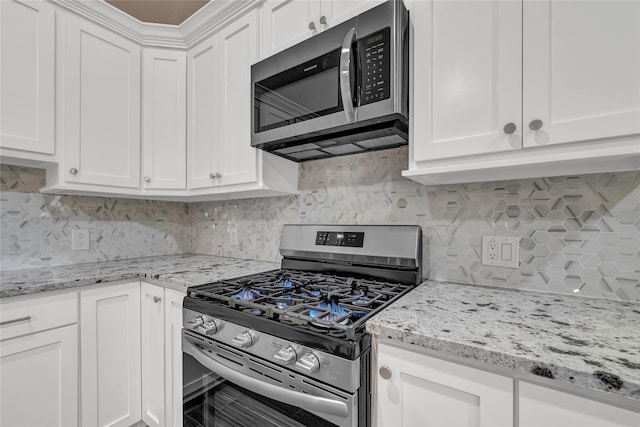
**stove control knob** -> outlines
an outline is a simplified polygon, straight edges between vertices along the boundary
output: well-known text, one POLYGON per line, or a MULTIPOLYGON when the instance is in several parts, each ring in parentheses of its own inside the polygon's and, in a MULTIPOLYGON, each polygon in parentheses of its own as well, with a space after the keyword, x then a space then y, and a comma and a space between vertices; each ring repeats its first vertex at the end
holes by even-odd
POLYGON ((208 336, 215 335, 218 331, 218 325, 215 320, 211 318, 206 318, 208 319, 203 319, 203 323, 197 328, 199 333, 200 332, 208 336))
POLYGON ((295 361, 297 357, 295 350, 290 346, 286 347, 282 347, 274 356, 274 360, 283 364, 287 365, 295 361))
POLYGON ((319 359, 315 355, 311 353, 307 353, 298 360, 295 364, 295 368, 296 368, 304 373, 308 374, 312 374, 318 371, 320 367, 319 359))
POLYGON ((233 338, 231 343, 235 346, 241 348, 247 348, 253 345, 253 338, 249 331, 245 331, 240 334, 234 338, 233 338))
POLYGON ((197 317, 195 317, 188 321, 187 326, 187 327, 191 329, 195 329, 202 325, 204 322, 203 318, 199 316, 197 317))

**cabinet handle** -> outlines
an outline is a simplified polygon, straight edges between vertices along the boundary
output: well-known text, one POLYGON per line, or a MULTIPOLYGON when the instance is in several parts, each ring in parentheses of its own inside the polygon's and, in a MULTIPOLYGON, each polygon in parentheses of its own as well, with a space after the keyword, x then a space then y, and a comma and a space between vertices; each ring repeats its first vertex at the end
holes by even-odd
POLYGON ((392 371, 391 370, 388 366, 385 365, 379 368, 379 372, 380 376, 384 379, 390 379, 392 375, 392 371))
POLYGON ((15 323, 24 322, 28 322, 31 320, 31 316, 24 316, 26 317, 18 318, 14 319, 0 322, 0 326, 3 326, 15 323))
POLYGON ((145 176, 144 178, 144 182, 149 183, 151 180, 152 179, 148 176, 145 176))
POLYGON ((314 21, 310 21, 308 25, 309 30, 315 31, 316 29, 316 25, 314 21))
POLYGON ((157 296, 154 296, 153 299, 154 303, 157 303, 161 301, 161 298, 157 296))
POLYGON ((516 131, 517 127, 516 124, 511 122, 511 123, 506 124, 503 129, 504 133, 507 134, 512 134, 516 131))
POLYGON ((542 120, 536 119, 529 123, 529 128, 534 131, 536 131, 542 128, 543 124, 542 120))
POLYGON ((76 175, 78 173, 78 169, 76 168, 72 168, 71 167, 70 172, 72 175, 76 175))
POLYGON ((322 25, 326 25, 327 23, 327 18, 325 16, 321 16, 319 20, 319 23, 322 25))

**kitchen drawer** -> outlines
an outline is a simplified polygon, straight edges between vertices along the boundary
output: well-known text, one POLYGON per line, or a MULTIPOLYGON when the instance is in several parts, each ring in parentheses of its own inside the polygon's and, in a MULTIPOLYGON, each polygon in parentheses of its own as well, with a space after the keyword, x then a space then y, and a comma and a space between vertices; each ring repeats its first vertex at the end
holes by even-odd
POLYGON ((78 319, 78 310, 77 293, 69 293, 17 301, 2 301, 0 308, 0 339, 4 340, 15 337, 61 326, 76 323, 78 319))

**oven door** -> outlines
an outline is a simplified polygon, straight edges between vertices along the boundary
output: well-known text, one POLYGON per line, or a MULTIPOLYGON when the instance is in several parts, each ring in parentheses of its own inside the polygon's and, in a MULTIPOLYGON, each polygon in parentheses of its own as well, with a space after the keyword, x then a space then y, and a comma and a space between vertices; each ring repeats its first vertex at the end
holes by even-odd
POLYGON ((324 426, 356 427, 358 423, 358 393, 350 394, 318 382, 263 359, 245 353, 240 350, 183 329, 184 403, 184 413, 183 418, 185 427, 198 426, 208 427, 217 426, 255 426, 268 427, 297 426, 301 427, 324 426))

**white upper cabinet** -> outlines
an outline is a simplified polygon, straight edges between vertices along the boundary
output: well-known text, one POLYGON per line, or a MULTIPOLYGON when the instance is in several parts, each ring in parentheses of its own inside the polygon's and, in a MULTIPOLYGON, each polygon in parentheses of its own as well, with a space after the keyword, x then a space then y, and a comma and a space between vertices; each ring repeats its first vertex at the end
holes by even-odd
POLYGON ((42 1, 26 1, 2 0, 0 5, 0 141, 3 155, 17 155, 7 149, 19 150, 17 156, 38 159, 37 154, 54 155, 55 63, 55 17, 54 6, 50 3, 42 1))
POLYGON ((220 68, 215 109, 215 115, 219 117, 217 137, 218 143, 218 165, 217 170, 221 175, 217 182, 222 185, 230 185, 255 181, 257 172, 256 165, 258 151, 251 146, 251 65, 258 60, 258 10, 249 13, 226 27, 218 35, 218 64, 220 68))
POLYGON ((186 52, 176 50, 145 48, 143 52, 143 169, 143 189, 186 189, 186 52))
POLYGON ((413 153, 415 162, 483 153, 520 149, 522 145, 521 118, 522 26, 521 21, 522 3, 513 1, 419 1, 414 5, 414 48, 413 109, 413 153))
POLYGON ((60 171, 67 183, 93 184, 118 187, 139 188, 140 181, 140 47, 135 43, 111 31, 73 15, 68 15, 66 20, 65 97, 65 170, 60 171))
POLYGON ((530 147, 636 134, 640 134, 640 1, 524 1, 524 61, 524 106, 523 117, 525 126, 524 145, 530 147))
POLYGON ((382 0, 268 0, 263 5, 261 11, 261 44, 260 48, 261 58, 265 58, 285 49, 318 33, 347 20, 383 2, 382 0))

